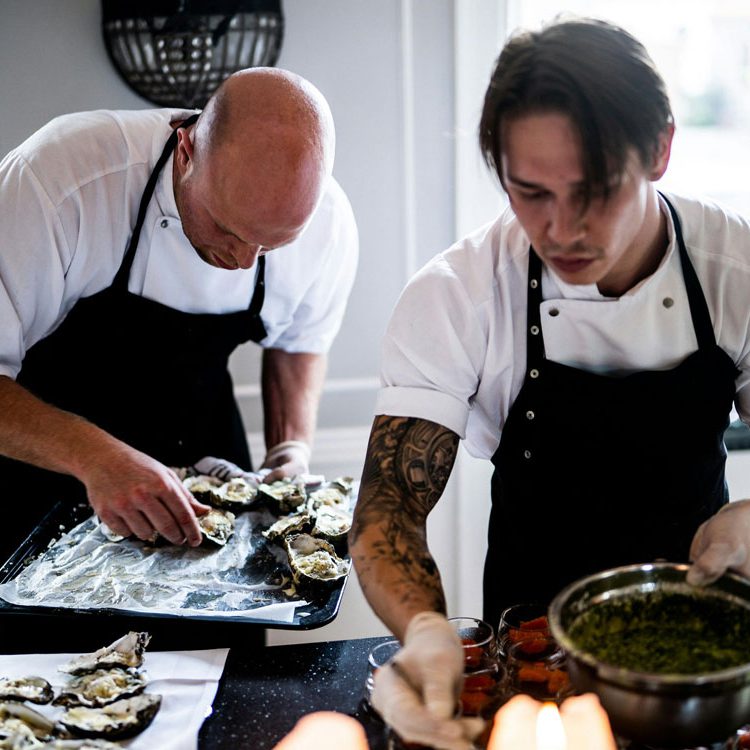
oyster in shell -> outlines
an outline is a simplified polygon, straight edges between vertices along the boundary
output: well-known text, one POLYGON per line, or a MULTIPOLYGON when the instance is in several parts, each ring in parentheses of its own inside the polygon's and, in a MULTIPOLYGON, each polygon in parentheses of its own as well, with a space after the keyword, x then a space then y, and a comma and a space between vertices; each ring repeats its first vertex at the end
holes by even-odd
POLYGON ((265 531, 263 532, 263 536, 272 541, 282 538, 289 534, 297 534, 309 530, 312 525, 312 518, 306 510, 300 513, 296 513, 281 517, 265 531))
POLYGON ((312 532, 313 536, 319 536, 329 540, 336 545, 345 545, 348 533, 352 525, 352 515, 349 511, 342 509, 337 506, 321 506, 316 513, 315 525, 312 532))
POLYGON ((0 703, 0 740, 8 740, 12 738, 13 744, 9 747, 35 747, 34 742, 42 742, 52 739, 58 729, 56 723, 37 711, 23 704, 17 703, 0 703))
POLYGON ((354 478, 346 476, 344 477, 339 477, 331 480, 330 485, 338 489, 339 489, 347 495, 350 495, 353 489, 354 483, 354 478))
POLYGON ((69 708, 60 719, 61 724, 74 734, 83 737, 102 737, 112 739, 122 739, 134 736, 149 726, 159 709, 162 696, 144 693, 130 698, 124 698, 100 708, 92 708, 81 706, 69 708))
POLYGON ((304 486, 287 478, 276 481, 270 484, 260 484, 258 488, 259 499, 265 500, 281 514, 293 513, 299 509, 306 501, 306 495, 304 486))
POLYGON ((51 702, 54 696, 52 688, 49 682, 43 678, 36 676, 30 676, 25 678, 13 679, 0 679, 0 701, 27 701, 37 704, 46 704, 51 702))
POLYGON ((133 696, 143 692, 147 685, 148 681, 145 674, 132 670, 117 669, 101 669, 78 676, 65 685, 54 702, 55 705, 72 706, 80 705, 88 707, 101 707, 120 699, 133 696))
POLYGON ((338 488, 333 486, 329 486, 318 490, 310 494, 308 501, 308 507, 311 511, 316 512, 321 508, 326 507, 332 507, 344 509, 348 509, 349 505, 349 497, 345 492, 338 488))
POLYGON ((92 653, 79 656, 59 668, 60 671, 75 675, 82 674, 100 669, 106 669, 115 667, 126 668, 135 668, 140 667, 143 661, 143 655, 150 640, 150 635, 146 632, 131 631, 113 643, 92 653))
POLYGON ((250 507, 256 501, 258 493, 258 489, 256 485, 241 477, 236 477, 228 481, 224 484, 214 493, 210 503, 215 507, 232 510, 240 512, 250 507))
POLYGON ((218 546, 224 546, 227 542, 234 532, 234 525, 235 517, 232 512, 213 508, 203 515, 198 517, 198 523, 205 541, 218 546))
POLYGON ((349 570, 350 562, 339 558, 333 546, 325 540, 306 534, 300 534, 286 537, 284 541, 288 553, 289 563, 295 583, 303 585, 325 585, 330 584, 346 576, 349 570))
POLYGON ((206 475, 189 476, 183 480, 183 485, 195 498, 199 502, 213 505, 215 500, 218 496, 218 492, 224 483, 223 481, 215 477, 206 475))

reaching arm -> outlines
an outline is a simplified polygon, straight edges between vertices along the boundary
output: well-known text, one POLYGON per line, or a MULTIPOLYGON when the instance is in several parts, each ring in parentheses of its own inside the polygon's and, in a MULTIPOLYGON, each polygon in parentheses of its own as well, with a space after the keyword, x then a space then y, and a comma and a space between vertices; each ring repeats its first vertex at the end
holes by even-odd
POLYGON ((279 349, 266 349, 263 354, 262 377, 265 440, 268 453, 262 466, 274 469, 265 480, 269 481, 307 472, 311 445, 315 429, 318 407, 327 365, 327 358, 324 354, 301 353, 289 353, 279 349))
POLYGON ((428 548, 426 536, 426 519, 443 492, 455 460, 459 439, 455 433, 430 421, 413 418, 378 416, 373 423, 350 540, 350 548, 359 579, 366 597, 376 613, 398 638, 403 638, 408 623, 415 614, 427 610, 445 613, 446 605, 439 572, 428 548))
POLYGON ((7 376, 0 376, 0 453, 36 466, 76 477, 85 485, 89 501, 97 515, 117 533, 148 539, 157 531, 174 543, 200 544, 201 538, 194 511, 206 511, 206 507, 196 502, 170 469, 118 440, 86 420, 43 402, 7 376))

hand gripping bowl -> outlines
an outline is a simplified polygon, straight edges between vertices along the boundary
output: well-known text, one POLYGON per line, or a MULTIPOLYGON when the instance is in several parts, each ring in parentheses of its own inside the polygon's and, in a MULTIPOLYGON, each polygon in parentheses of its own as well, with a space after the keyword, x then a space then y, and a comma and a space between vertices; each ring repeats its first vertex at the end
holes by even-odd
POLYGON ((605 663, 580 647, 570 636, 570 628, 579 616, 604 602, 627 603, 627 599, 640 599, 655 592, 686 594, 726 606, 740 608, 737 614, 750 616, 750 581, 729 573, 710 586, 698 590, 686 582, 687 565, 671 563, 654 563, 609 569, 576 581, 558 594, 549 607, 549 623, 552 634, 565 651, 571 681, 578 692, 596 692, 616 733, 633 741, 660 748, 692 747, 725 740, 744 724, 750 722, 750 662, 719 670, 694 674, 647 673, 605 663))

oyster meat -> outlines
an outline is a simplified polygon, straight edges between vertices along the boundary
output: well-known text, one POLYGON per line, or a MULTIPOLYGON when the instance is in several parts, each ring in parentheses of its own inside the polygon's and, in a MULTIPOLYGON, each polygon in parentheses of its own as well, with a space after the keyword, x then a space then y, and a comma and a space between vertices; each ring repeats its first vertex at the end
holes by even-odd
POLYGON ((59 668, 60 671, 75 675, 116 667, 125 668, 135 668, 140 667, 143 661, 143 655, 150 640, 150 635, 146 632, 131 631, 113 643, 92 653, 79 656, 59 668))
POLYGON ((286 514, 295 512, 306 502, 306 495, 304 486, 287 478, 276 481, 270 484, 260 484, 258 488, 259 499, 267 500, 280 514, 286 514))
POLYGON ((292 536, 286 537, 285 540, 290 566, 295 583, 313 585, 330 584, 346 576, 349 570, 349 561, 342 559, 337 555, 333 546, 325 540, 306 534, 299 534, 292 536))
POLYGON ((54 702, 55 705, 72 706, 101 707, 120 699, 136 695, 144 691, 148 681, 145 674, 132 670, 115 669, 101 669, 78 676, 63 687, 54 702))
POLYGON ((215 507, 239 511, 247 509, 256 501, 258 493, 258 487, 240 476, 229 480, 219 488, 211 502, 215 507))
POLYGON ((218 492, 224 483, 218 478, 206 475, 188 476, 183 481, 183 485, 195 498, 199 502, 213 505, 215 500, 218 496, 218 492))
POLYGON ((326 506, 321 506, 317 511, 315 521, 315 525, 312 532, 313 536, 320 536, 329 540, 335 544, 345 542, 352 523, 352 514, 348 511, 336 507, 326 506))
POLYGON ((0 740, 12 740, 13 744, 8 743, 10 747, 35 747, 35 742, 42 742, 52 739, 57 732, 58 727, 55 723, 39 712, 23 704, 17 703, 0 703, 0 740))
POLYGON ((59 720, 72 734, 84 737, 102 737, 112 739, 122 739, 135 736, 148 727, 158 711, 161 703, 161 695, 144 693, 130 698, 124 698, 100 708, 92 708, 81 706, 69 708, 59 720))
POLYGON ((52 687, 48 681, 38 676, 30 676, 25 678, 13 679, 0 679, 0 701, 5 701, 9 700, 18 701, 27 701, 37 704, 46 704, 52 701, 53 695, 52 687))
POLYGON ((234 532, 234 525, 235 517, 232 512, 213 508, 203 515, 198 517, 198 523, 205 541, 218 546, 224 546, 227 542, 234 532))
POLYGON ((344 509, 348 509, 349 505, 349 498, 347 493, 338 488, 333 486, 329 486, 315 491, 310 494, 308 501, 308 507, 311 511, 315 512, 324 507, 334 507, 344 509))
POLYGON ((312 525, 312 516, 306 511, 292 514, 280 518, 265 531, 263 532, 263 536, 272 541, 282 538, 289 534, 297 534, 309 530, 312 525))

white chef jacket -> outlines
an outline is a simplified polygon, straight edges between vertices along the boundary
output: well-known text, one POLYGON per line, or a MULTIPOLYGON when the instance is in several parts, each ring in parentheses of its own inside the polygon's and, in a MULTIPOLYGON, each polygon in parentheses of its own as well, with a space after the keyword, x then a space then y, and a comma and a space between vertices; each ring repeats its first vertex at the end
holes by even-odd
MULTIPOLYGON (((184 119, 193 112, 171 108, 139 111, 92 111, 61 116, 51 121, 3 159, 0 170, 0 373, 15 378, 28 348, 53 332, 80 297, 88 297, 111 285, 125 253, 145 184, 172 131, 171 122, 184 119)), ((340 326, 357 266, 358 236, 352 209, 342 189, 332 177, 306 230, 293 242, 266 254, 266 293, 261 315, 268 334, 261 344, 291 352, 326 353, 340 326)), ((256 268, 228 270, 211 266, 202 261, 183 233, 173 191, 171 156, 161 173, 147 211, 129 282, 129 291, 187 313, 228 313, 248 308, 255 284, 256 268)))
MULTIPOLYGON (((433 258, 413 277, 399 298, 382 343, 381 387, 376 403, 375 414, 422 418, 442 425, 460 435, 471 455, 490 458, 498 447, 502 427, 524 381, 526 366, 527 283, 529 240, 509 207, 500 217, 433 258)), ((629 372, 672 369, 698 348, 690 313, 673 226, 668 210, 662 199, 660 208, 667 218, 670 244, 658 270, 617 299, 603 296, 595 285, 568 285, 546 266, 543 270, 541 318, 546 357, 558 363, 615 377, 629 372)), ((736 408, 742 420, 750 422, 750 223, 711 203, 669 195, 680 217, 685 243, 705 295, 718 344, 742 372, 737 380, 736 408)))

